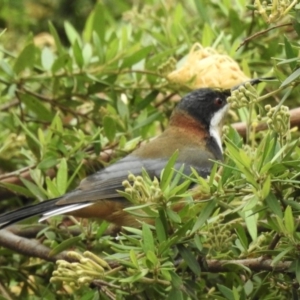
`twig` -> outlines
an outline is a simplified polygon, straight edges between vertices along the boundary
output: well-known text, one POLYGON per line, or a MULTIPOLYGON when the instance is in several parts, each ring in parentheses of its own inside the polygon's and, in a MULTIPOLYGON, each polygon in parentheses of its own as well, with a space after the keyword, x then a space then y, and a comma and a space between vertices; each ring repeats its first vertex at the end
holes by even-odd
MULTIPOLYGON (((68 261, 72 260, 68 256, 66 251, 62 252, 58 255, 50 256, 51 249, 45 246, 34 239, 29 239, 17 236, 8 230, 4 229, 0 231, 0 245, 22 254, 32 257, 36 257, 52 262, 62 259, 68 261)), ((235 260, 237 259, 227 260, 215 260, 217 259, 206 260, 204 264, 202 259, 198 261, 202 268, 204 270, 215 273, 216 272, 226 272, 231 270, 227 266, 228 264, 232 265, 233 264, 244 266, 248 268, 253 271, 261 271, 284 272, 290 272, 291 261, 282 261, 273 266, 272 259, 266 259, 263 257, 257 257, 259 258, 254 258, 235 260)), ((109 265, 116 267, 116 262, 112 261, 109 265)), ((100 282, 99 281, 98 286, 102 284, 104 283, 100 282)), ((176 263, 180 265, 181 260, 176 263)))
POLYGON ((293 272, 289 269, 293 261, 283 261, 279 262, 275 265, 272 264, 272 259, 264 259, 262 256, 257 258, 246 259, 236 260, 209 260, 205 261, 206 266, 203 266, 203 262, 199 261, 200 264, 205 271, 205 269, 209 272, 225 272, 229 271, 226 265, 231 264, 229 265, 235 264, 247 267, 252 271, 257 271, 257 272, 261 271, 282 272, 287 272, 285 273, 293 272))
POLYGON ((160 106, 164 103, 168 101, 174 96, 176 95, 176 93, 172 93, 170 94, 165 97, 160 101, 154 104, 156 105, 154 105, 156 108, 160 106))
POLYGON ((277 25, 262 31, 260 31, 245 39, 243 41, 238 47, 236 50, 237 51, 243 46, 251 40, 259 36, 263 35, 268 32, 274 29, 286 26, 290 26, 293 24, 291 23, 287 23, 283 24, 277 25))
MULTIPOLYGON (((6 228, 6 230, 10 231, 12 233, 17 236, 28 238, 35 238, 39 232, 47 227, 47 225, 41 224, 33 224, 31 225, 13 225, 6 228)), ((83 232, 78 228, 70 228, 65 226, 61 226, 56 230, 67 233, 73 236, 78 236, 83 232)))
MULTIPOLYGON (((270 250, 274 250, 276 246, 280 240, 281 237, 279 233, 276 233, 274 237, 269 245, 267 249, 270 250)), ((267 256, 263 256, 266 258, 270 258, 270 255, 265 255, 267 256)))
POLYGON ((10 108, 18 105, 19 103, 20 102, 16 99, 13 100, 0 106, 0 111, 6 111, 10 109, 10 108))
POLYGON ((0 232, 0 245, 7 248, 22 254, 32 257, 37 257, 43 259, 47 261, 54 262, 60 259, 70 261, 70 259, 67 255, 67 252, 62 252, 57 255, 50 256, 51 249, 45 246, 34 239, 29 239, 21 237, 15 235, 11 232, 3 228, 0 232))
POLYGON ((11 172, 6 174, 0 175, 0 181, 4 181, 6 179, 13 177, 20 176, 22 173, 29 172, 30 169, 34 168, 34 166, 27 166, 29 167, 25 167, 21 169, 11 172))
POLYGON ((101 288, 102 286, 106 286, 111 288, 120 289, 122 290, 122 287, 113 284, 99 279, 95 280, 91 283, 94 284, 96 286, 101 288))
POLYGON ((106 295, 109 299, 114 300, 116 299, 115 293, 114 295, 108 288, 119 290, 124 290, 119 286, 115 285, 108 282, 103 281, 98 279, 99 280, 95 280, 91 283, 91 287, 96 287, 106 295))
MULTIPOLYGON (((293 127, 300 126, 300 108, 296 108, 289 111, 290 113, 290 126, 293 127)), ((246 133, 247 127, 245 122, 239 122, 237 123, 232 124, 233 128, 235 128, 242 137, 246 137, 246 133)), ((267 124, 262 122, 263 123, 259 123, 258 126, 255 127, 255 132, 257 132, 265 130, 268 128, 267 124)))

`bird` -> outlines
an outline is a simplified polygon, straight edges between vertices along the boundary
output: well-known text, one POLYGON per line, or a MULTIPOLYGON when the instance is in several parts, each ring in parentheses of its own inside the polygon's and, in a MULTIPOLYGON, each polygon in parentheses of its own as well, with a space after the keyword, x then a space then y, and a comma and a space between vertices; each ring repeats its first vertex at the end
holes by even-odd
MULTIPOLYGON (((40 221, 56 215, 70 215, 83 218, 95 218, 113 223, 118 227, 127 226, 137 226, 138 222, 135 217, 123 210, 132 204, 122 196, 117 192, 124 189, 122 182, 127 179, 129 174, 140 175, 144 168, 151 178, 159 178, 161 172, 174 152, 178 150, 178 156, 174 168, 178 170, 183 166, 183 174, 191 175, 191 167, 195 169, 199 175, 205 178, 210 174, 214 161, 223 159, 223 152, 221 136, 221 131, 229 106, 227 99, 231 94, 231 90, 225 90, 213 88, 203 88, 193 91, 184 96, 173 110, 166 130, 153 140, 137 149, 128 155, 111 165, 83 179, 76 189, 54 199, 46 200, 37 204, 29 205, 7 213, 0 215, 0 229, 34 216, 42 216, 40 221)), ((263 81, 259 78, 249 81, 253 85, 263 81)), ((232 89, 236 89, 240 86, 236 86, 232 89)))

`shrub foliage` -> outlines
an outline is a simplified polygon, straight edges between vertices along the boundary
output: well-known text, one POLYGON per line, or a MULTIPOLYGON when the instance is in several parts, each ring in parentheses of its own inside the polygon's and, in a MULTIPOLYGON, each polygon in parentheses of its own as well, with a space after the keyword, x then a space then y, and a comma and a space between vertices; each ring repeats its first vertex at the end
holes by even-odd
POLYGON ((229 99, 232 109, 224 129, 224 161, 216 163, 209 178, 202 178, 195 172, 188 179, 172 169, 176 156, 171 157, 159 181, 150 177, 144 172, 142 177, 130 177, 124 196, 136 205, 127 212, 138 215, 146 215, 153 220, 153 225, 141 224, 140 228, 126 228, 117 234, 107 234, 110 230, 109 224, 66 217, 56 217, 40 225, 33 218, 0 233, 0 299, 266 299, 298 299, 300 278, 299 192, 300 152, 298 146, 297 120, 299 64, 299 5, 291 1, 255 1, 255 5, 247 6, 245 0, 225 1, 158 1, 154 0, 132 1, 119 0, 114 7, 109 1, 97 1, 86 19, 82 30, 77 30, 71 22, 65 21, 63 36, 50 21, 46 34, 47 43, 40 42, 39 37, 29 34, 20 38, 21 46, 16 39, 8 39, 10 31, 3 31, 0 66, 0 210, 4 212, 31 203, 59 196, 75 187, 81 179, 134 149, 141 141, 159 134, 164 128, 177 100, 188 91, 187 86, 168 82, 167 75, 182 63, 192 46, 199 42, 205 47, 211 47, 234 58, 248 77, 276 76, 277 80, 259 85, 257 89, 248 86, 234 93, 229 99), (177 213, 171 208, 182 202, 185 207, 177 213), (237 121, 242 121, 244 130, 237 132, 237 121), (187 189, 192 181, 198 185, 191 190, 187 189))

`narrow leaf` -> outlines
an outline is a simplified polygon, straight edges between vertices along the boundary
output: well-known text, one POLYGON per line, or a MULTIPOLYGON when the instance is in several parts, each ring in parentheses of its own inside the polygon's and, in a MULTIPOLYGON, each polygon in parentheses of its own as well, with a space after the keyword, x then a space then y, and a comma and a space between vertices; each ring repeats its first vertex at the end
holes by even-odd
POLYGON ((110 140, 108 141, 113 141, 115 137, 116 131, 116 124, 114 119, 110 116, 105 116, 103 119, 103 126, 106 137, 110 140))
POLYGON ((177 159, 178 155, 178 151, 175 151, 174 153, 169 160, 162 172, 161 177, 160 188, 164 191, 172 179, 173 174, 174 172, 173 168, 177 159))
POLYGON ((254 214, 252 210, 249 210, 245 212, 245 220, 248 231, 253 241, 255 241, 257 238, 257 214, 254 214))
POLYGON ((58 190, 61 195, 65 193, 67 188, 68 174, 68 170, 67 163, 65 158, 63 158, 60 163, 57 174, 56 180, 57 188, 58 190))
POLYGON ((288 85, 298 78, 300 75, 300 68, 299 68, 295 71, 283 81, 280 87, 280 88, 284 87, 288 85))
POLYGON ((192 230, 192 234, 193 233, 199 229, 205 223, 212 213, 215 208, 216 204, 216 201, 214 200, 208 202, 201 212, 192 230))
POLYGON ((82 239, 82 237, 80 236, 75 236, 77 237, 72 237, 59 243, 58 246, 57 246, 50 251, 49 255, 50 257, 58 254, 67 249, 69 249, 73 246, 78 245, 78 244, 82 239))
POLYGON ((30 43, 25 47, 17 58, 14 65, 14 71, 18 74, 27 68, 32 68, 34 64, 35 60, 35 53, 36 49, 34 45, 35 44, 30 43))
POLYGON ((177 247, 180 254, 184 260, 187 264, 190 269, 198 276, 200 276, 201 272, 201 270, 199 264, 196 259, 194 255, 189 249, 182 245, 178 245, 177 247))
POLYGON ((294 225, 294 219, 292 211, 291 206, 287 206, 285 211, 284 216, 285 226, 289 234, 293 235, 294 233, 295 228, 294 225))
POLYGON ((154 240, 153 238, 152 231, 150 229, 149 225, 145 223, 144 222, 142 226, 143 240, 143 249, 146 254, 149 251, 155 252, 154 240))

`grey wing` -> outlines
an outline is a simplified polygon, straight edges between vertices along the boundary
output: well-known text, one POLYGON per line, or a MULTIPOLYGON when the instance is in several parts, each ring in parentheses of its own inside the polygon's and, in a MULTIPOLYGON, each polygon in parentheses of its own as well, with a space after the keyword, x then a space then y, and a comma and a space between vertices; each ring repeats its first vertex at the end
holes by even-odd
POLYGON ((84 179, 80 184, 77 189, 63 196, 57 203, 58 205, 96 201, 106 199, 121 198, 117 191, 118 190, 123 190, 122 182, 127 179, 129 174, 141 175, 143 167, 151 177, 159 177, 161 171, 165 166, 168 160, 164 159, 146 159, 141 160, 138 156, 130 155, 109 166, 84 179))
MULTIPOLYGON (((123 190, 122 182, 127 179, 129 174, 131 173, 135 175, 141 175, 143 167, 152 179, 154 176, 159 178, 162 170, 168 162, 168 159, 141 159, 138 157, 133 155, 129 155, 110 166, 93 174, 82 181, 77 189, 66 194, 57 202, 57 205, 91 202, 106 199, 120 199, 120 196, 116 190, 123 190)), ((210 173, 210 168, 195 168, 201 176, 206 176, 210 173)), ((184 174, 189 175, 192 173, 189 165, 185 164, 183 171, 184 174)), ((177 162, 174 166, 178 171, 183 163, 177 162)))

